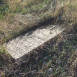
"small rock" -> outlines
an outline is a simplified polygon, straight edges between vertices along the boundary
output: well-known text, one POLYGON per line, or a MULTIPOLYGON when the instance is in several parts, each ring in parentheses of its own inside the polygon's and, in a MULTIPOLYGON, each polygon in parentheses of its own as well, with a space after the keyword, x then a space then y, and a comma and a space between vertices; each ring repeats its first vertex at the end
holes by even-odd
POLYGON ((51 74, 52 70, 52 68, 49 68, 48 70, 48 74, 51 74))

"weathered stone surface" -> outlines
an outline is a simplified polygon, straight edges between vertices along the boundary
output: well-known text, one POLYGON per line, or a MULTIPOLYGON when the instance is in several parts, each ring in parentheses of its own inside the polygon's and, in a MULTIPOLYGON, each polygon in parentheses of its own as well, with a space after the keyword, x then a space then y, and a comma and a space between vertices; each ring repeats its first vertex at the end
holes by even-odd
POLYGON ((11 56, 16 59, 20 58, 21 57, 31 51, 45 42, 56 36, 65 30, 63 29, 57 25, 50 25, 48 26, 44 26, 37 29, 33 31, 31 31, 29 32, 24 35, 18 36, 20 37, 15 38, 7 43, 6 45, 6 49, 11 56))

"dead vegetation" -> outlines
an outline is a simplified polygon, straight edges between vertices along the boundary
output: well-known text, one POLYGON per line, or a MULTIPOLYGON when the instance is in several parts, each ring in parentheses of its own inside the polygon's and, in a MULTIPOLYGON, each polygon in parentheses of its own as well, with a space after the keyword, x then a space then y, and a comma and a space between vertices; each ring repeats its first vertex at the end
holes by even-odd
MULTIPOLYGON (((27 8, 24 8, 27 7, 30 8, 34 6, 36 7, 40 6, 40 3, 42 3, 40 8, 43 8, 41 7, 45 4, 46 5, 46 3, 50 5, 50 0, 39 1, 39 3, 35 1, 35 0, 26 1, 26 2, 19 0, 16 1, 11 1, 10 4, 12 4, 12 5, 9 5, 11 9, 12 8, 13 10, 13 7, 10 6, 13 6, 14 3, 16 6, 18 6, 18 5, 16 5, 18 3, 19 5, 20 6, 22 3, 24 7, 25 5, 25 7, 20 8, 22 9, 23 8, 28 11, 26 12, 29 14, 24 13, 27 15, 23 15, 21 14, 22 10, 19 11, 21 12, 13 12, 12 10, 12 13, 8 13, 8 15, 4 17, 6 18, 2 20, 0 20, 0 38, 1 36, 0 41, 0 43, 3 43, 21 34, 22 34, 32 28, 36 26, 42 25, 43 23, 48 22, 48 21, 52 23, 54 21, 55 24, 62 23, 69 27, 69 26, 73 27, 74 24, 75 26, 77 19, 76 20, 77 16, 77 12, 76 14, 77 10, 76 5, 77 2, 75 2, 71 1, 71 3, 68 1, 63 1, 65 2, 58 1, 52 4, 54 4, 57 6, 53 7, 55 6, 50 6, 54 8, 55 9, 50 9, 50 7, 47 8, 47 10, 43 11, 44 9, 42 10, 41 10, 37 8, 36 9, 36 10, 31 9, 34 11, 30 13, 27 8), (28 6, 30 3, 30 7, 28 6), (38 12, 42 11, 41 12, 41 13, 38 12), (37 12, 35 11, 38 10, 37 12), (23 4, 24 2, 25 4, 23 4), (38 5, 36 4, 38 3, 38 5)), ((15 6, 15 10, 17 9, 15 6)), ((52 0, 51 4, 53 2, 52 0)), ((48 6, 44 7, 46 8, 48 6)))
POLYGON ((30 53, 25 55, 23 59, 22 57, 22 61, 18 62, 18 61, 14 64, 13 69, 10 70, 14 72, 10 73, 8 71, 6 75, 9 77, 12 76, 24 76, 24 77, 26 76, 31 77, 29 76, 36 77, 50 77, 48 76, 53 77, 63 77, 67 76, 65 77, 69 76, 76 77, 76 73, 77 71, 76 66, 77 68, 77 62, 76 58, 77 58, 76 54, 76 50, 77 40, 76 38, 77 36, 73 34, 72 36, 71 33, 67 34, 68 33, 63 33, 63 34, 56 37, 52 39, 46 43, 37 48, 38 49, 32 50, 34 51, 30 53), (51 69, 51 71, 50 72, 47 70, 51 69))
MULTIPOLYGON (((53 6, 54 9, 50 9, 49 7, 46 6, 47 2, 51 0, 43 0, 43 1, 47 1, 45 3, 45 7, 43 8, 42 7, 43 3, 41 0, 38 0, 36 3, 36 0, 27 0, 25 3, 25 0, 21 2, 21 0, 13 0, 9 3, 8 1, 8 6, 9 6, 11 10, 9 10, 8 14, 6 10, 3 15, 2 10, 0 13, 0 44, 2 44, 7 41, 10 40, 15 37, 19 36, 20 34, 24 34, 24 32, 28 31, 42 24, 42 25, 48 23, 46 22, 51 22, 51 24, 54 20, 54 24, 65 24, 65 25, 69 31, 74 33, 74 31, 76 28, 77 30, 77 0, 67 0, 69 1, 63 0, 63 3, 61 0, 57 2, 56 6, 55 7, 53 6), (40 11, 40 8, 42 8, 42 9, 40 11), (47 7, 47 9, 45 9, 46 7, 47 7), (70 30, 73 29, 74 29, 74 30, 70 30), (39 3, 37 2, 39 1, 39 3)), ((12 71, 14 77, 14 72, 16 76, 16 74, 21 73, 24 77, 25 75, 25 71, 28 76, 28 77, 32 75, 36 77, 38 73, 38 77, 43 77, 47 76, 48 77, 50 75, 47 75, 47 71, 50 67, 52 65, 52 68, 53 70, 50 76, 55 77, 62 77, 69 76, 76 77, 77 67, 77 59, 76 52, 77 40, 75 39, 72 37, 70 37, 71 38, 73 38, 73 39, 72 40, 68 40, 69 36, 65 37, 65 35, 62 39, 61 37, 59 38, 58 36, 58 40, 53 39, 51 43, 50 41, 49 44, 43 45, 46 47, 41 47, 42 49, 37 50, 39 54, 39 58, 37 61, 38 56, 33 56, 33 55, 37 55, 37 53, 33 53, 31 56, 30 54, 29 57, 27 60, 20 64, 15 66, 16 67, 15 70, 12 71), (36 71, 35 74, 34 74, 30 71, 36 71), (32 61, 36 62, 35 66, 32 61), (64 37, 65 41, 64 43, 63 39, 64 37), (39 53, 41 51, 44 53, 39 53), (46 66, 45 64, 46 61, 46 66), (52 44, 53 41, 53 45, 52 44), (54 65, 54 69, 53 67, 54 65), (25 66, 25 70, 24 68, 25 66), (40 72, 40 76, 39 74, 40 72), (18 68, 20 69, 17 69, 18 68)), ((11 60, 6 53, 6 56, 4 53, 5 50, 1 48, 0 57, 1 65, 2 65, 4 61, 6 66, 7 64, 7 60, 11 60), (3 57, 4 56, 6 57, 3 57)), ((48 3, 49 4, 51 3, 48 2, 48 3)), ((77 38, 76 35, 75 38, 77 38)), ((75 34, 77 33, 76 31, 75 34)))

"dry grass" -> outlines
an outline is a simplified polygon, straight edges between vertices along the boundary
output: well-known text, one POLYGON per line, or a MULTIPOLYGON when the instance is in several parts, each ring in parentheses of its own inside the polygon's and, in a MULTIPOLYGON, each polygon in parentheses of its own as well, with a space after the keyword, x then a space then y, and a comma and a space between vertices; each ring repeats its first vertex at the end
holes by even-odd
MULTIPOLYGON (((77 64, 76 66, 77 61, 76 56, 77 58, 76 52, 77 54, 76 47, 77 40, 76 38, 77 36, 70 36, 70 35, 66 33, 68 35, 62 36, 64 35, 60 35, 54 38, 43 45, 40 45, 42 46, 37 48, 37 49, 30 53, 25 55, 24 58, 23 57, 21 63, 19 62, 20 63, 15 62, 19 65, 17 66, 16 64, 15 68, 16 70, 19 69, 18 72, 20 76, 21 71, 23 76, 24 77, 26 76, 31 77, 29 76, 36 77, 50 77, 48 76, 53 77, 68 77, 66 76, 76 77, 76 70, 77 64), (50 74, 48 74, 48 69, 51 68, 52 70, 50 74), (68 74, 70 73, 73 75, 68 74)), ((14 74, 12 74, 12 76, 16 76, 18 77, 18 75, 14 74)))
MULTIPOLYGON (((71 25, 71 26, 76 24, 77 22, 77 1, 75 1, 75 2, 71 0, 71 2, 68 1, 60 2, 59 0, 56 4, 56 7, 54 9, 45 11, 46 12, 41 11, 43 12, 37 14, 35 10, 33 11, 35 12, 34 15, 30 14, 23 15, 14 13, 8 14, 9 15, 5 17, 5 20, 0 20, 0 43, 6 42, 6 41, 11 39, 21 34, 22 34, 27 31, 33 27, 38 26, 38 25, 48 21, 52 19, 54 20, 52 21, 56 21, 54 22, 57 23, 55 22, 60 23, 66 24, 67 27, 67 25, 71 25), (55 18, 55 20, 54 19, 55 18)), ((18 0, 13 1, 15 0, 11 1, 9 4, 10 8, 14 8, 14 7, 10 7, 13 6, 14 3, 15 6, 21 5, 30 7, 28 6, 31 5, 31 7, 35 6, 35 2, 37 5, 37 2, 39 7, 41 0, 39 0, 39 3, 34 0, 27 0, 25 3, 25 0, 24 1, 18 0), (12 2, 12 5, 11 4, 12 2)), ((50 1, 51 0, 46 0, 42 2, 42 3, 46 1, 50 1)), ((26 9, 25 7, 24 9, 26 9)), ((16 9, 16 7, 15 8, 16 9)))
MULTIPOLYGON (((8 1, 8 5, 9 5, 10 9, 12 12, 19 12, 22 11, 22 12, 25 12, 28 11, 29 9, 31 10, 32 8, 37 9, 37 7, 39 7, 41 3, 43 3, 44 2, 44 0, 41 1, 41 0, 36 1, 36 0, 23 0, 23 1, 22 0, 12 0, 12 1, 8 1), (37 6, 39 4, 39 6, 37 6), (30 8, 30 7, 32 7, 30 8), (18 6, 19 6, 19 7, 18 6), (29 7, 29 8, 28 8, 29 7)), ((48 2, 49 0, 47 0, 48 2)), ((46 0, 45 0, 46 1, 46 0)))
MULTIPOLYGON (((64 0, 63 1, 65 2, 61 2, 62 1, 58 2, 57 2, 56 6, 53 10, 49 10, 49 9, 45 11, 40 11, 42 12, 37 14, 36 15, 36 10, 39 10, 42 7, 43 2, 41 5, 41 7, 39 7, 39 9, 37 8, 36 7, 36 6, 38 7, 39 6, 42 0, 38 0, 36 3, 36 0, 23 0, 25 1, 17 0, 13 0, 7 4, 11 7, 9 8, 13 10, 9 11, 9 15, 4 17, 6 18, 2 20, 1 18, 0 21, 0 44, 2 44, 7 41, 22 34, 24 34, 24 32, 28 31, 36 27, 36 26, 43 25, 44 25, 44 23, 49 21, 51 20, 52 22, 52 20, 56 22, 54 23, 61 23, 68 27, 67 30, 72 28, 75 25, 77 28, 76 22, 77 24, 77 0, 71 0, 71 2, 64 0), (35 12, 34 14, 30 14, 29 10, 28 12, 29 7, 30 6, 31 9, 33 6, 33 12, 35 12), (23 12, 23 14, 25 14, 27 15, 23 15, 21 15, 22 10, 23 12), (28 8, 26 11, 26 8, 24 7, 28 7, 28 8), (18 6, 20 6, 19 8, 18 10, 18 6), (25 10, 25 12, 24 12, 23 10, 25 10), (27 10, 27 13, 29 14, 27 14, 26 13, 27 10), (38 6, 37 4, 38 2, 38 6), (13 13, 10 13, 11 12, 13 13)), ((4 59, 7 57, 7 53, 5 58, 3 58, 4 55, 5 57, 5 51, 3 47, 1 47, 0 50, 0 57, 1 55, 0 59, 1 57, 0 61, 5 60, 4 63, 5 62, 8 63, 6 62, 9 58, 10 61, 9 56, 6 60, 4 59)), ((74 68, 77 68, 73 66, 75 65, 73 64, 77 64, 73 62, 76 62, 72 60, 74 59, 68 58, 70 59, 72 64, 70 66, 70 70, 72 69, 74 73, 74 68)), ((65 56, 67 56, 67 52, 66 51, 64 56, 64 54, 63 50, 61 54, 61 51, 59 55, 61 58, 63 54, 63 58, 65 56)), ((71 55, 72 53, 74 54, 73 50, 70 49, 71 53, 70 51, 71 55)), ((46 46, 45 48, 42 49, 46 51, 48 52, 49 50, 45 50, 46 46)), ((48 60, 48 66, 50 65, 49 62, 50 63, 48 60)), ((67 51, 68 49, 66 48, 65 50, 67 51)), ((41 70, 44 72, 45 72, 45 70, 41 70)), ((47 56, 50 57, 50 54, 47 56)), ((61 59, 62 61, 62 58, 58 59, 60 60, 61 59)), ((50 44, 49 48, 51 46, 50 44)), ((53 56, 54 58, 56 57, 54 56, 53 56)), ((62 71, 61 68, 60 71, 62 71)), ((66 46, 68 45, 63 45, 66 46)), ((48 1, 46 0, 44 0, 46 1, 48 1)), ((48 47, 46 48, 48 49, 48 47)), ((71 48, 70 46, 69 48, 71 48)), ((51 0, 48 0, 49 1, 51 0)), ((54 45, 53 46, 54 48, 54 45)), ((69 53, 68 54, 69 56, 69 53)), ((76 60, 77 62, 77 59, 76 60)), ((69 60, 68 61, 69 63, 69 60)), ((2 63, 3 65, 3 62, 2 63)), ((57 67, 58 69, 58 66, 57 67)))

